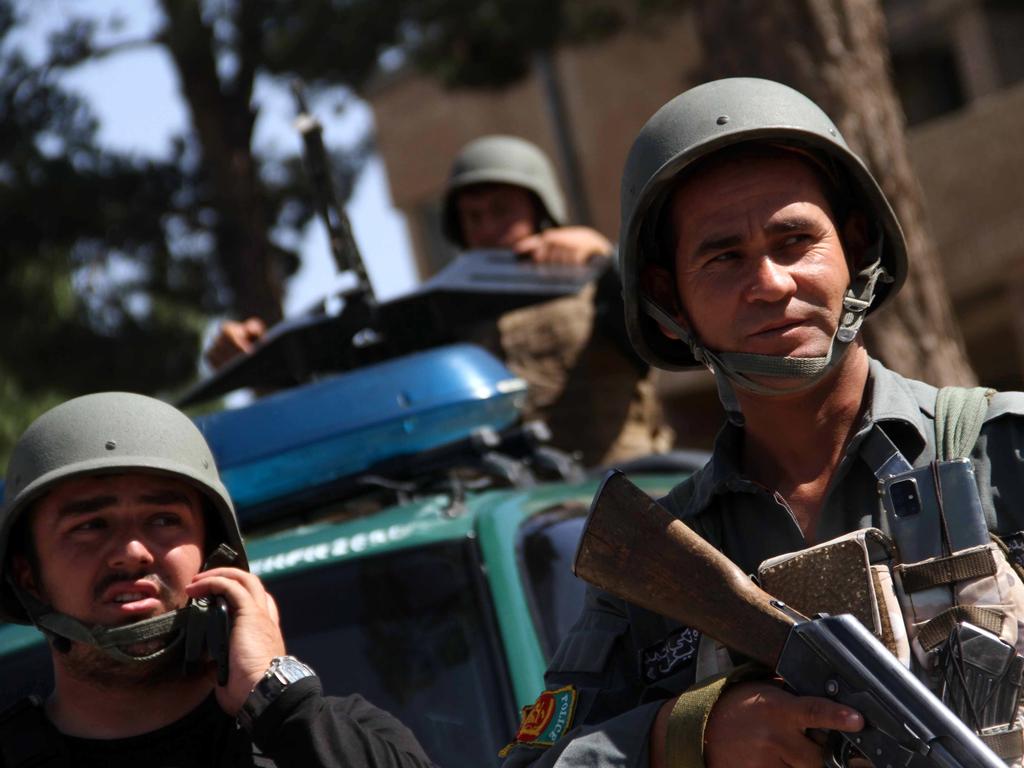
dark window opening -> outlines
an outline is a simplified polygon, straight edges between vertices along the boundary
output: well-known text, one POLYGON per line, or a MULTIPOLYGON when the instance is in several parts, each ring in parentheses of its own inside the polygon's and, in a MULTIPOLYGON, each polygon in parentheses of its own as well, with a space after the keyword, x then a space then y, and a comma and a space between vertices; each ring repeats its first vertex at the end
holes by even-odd
POLYGON ((432 200, 417 205, 415 212, 424 240, 421 244, 424 252, 420 255, 423 260, 423 266, 427 272, 421 276, 425 279, 435 274, 441 269, 446 266, 457 253, 458 249, 448 240, 443 230, 442 205, 440 200, 432 200))
POLYGON ((966 101, 953 51, 946 45, 934 45, 927 47, 894 53, 892 59, 892 78, 903 107, 908 125, 913 125, 962 108, 966 101))
POLYGON ((1024 79, 1024 4, 1019 0, 988 0, 984 6, 996 64, 999 72, 1000 83, 1004 88, 1024 79))
POLYGON ((533 517, 521 528, 517 549, 527 595, 546 657, 550 658, 579 616, 584 600, 585 584, 573 575, 572 566, 577 546, 586 517, 587 507, 581 504, 566 504, 533 517))

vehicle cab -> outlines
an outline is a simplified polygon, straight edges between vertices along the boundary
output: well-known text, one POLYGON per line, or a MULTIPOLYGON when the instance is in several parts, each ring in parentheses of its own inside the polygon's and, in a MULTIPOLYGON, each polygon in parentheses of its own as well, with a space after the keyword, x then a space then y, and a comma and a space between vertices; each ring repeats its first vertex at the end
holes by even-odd
MULTIPOLYGON (((398 357, 265 396, 243 407, 195 417, 211 446, 238 511, 251 566, 277 600, 288 650, 317 670, 328 694, 358 693, 406 723, 439 766, 496 765, 497 751, 514 737, 521 710, 543 690, 543 673, 556 647, 579 613, 585 587, 571 572, 576 543, 601 473, 585 474, 571 459, 544 446, 543 427, 519 423, 525 385, 483 349, 459 343, 398 357)), ((50 652, 34 627, 0 626, 0 708, 30 692, 45 694, 50 689, 50 652)), ((632 475, 650 494, 660 496, 686 474, 632 475)), ((695 465, 683 459, 676 470, 695 465)))

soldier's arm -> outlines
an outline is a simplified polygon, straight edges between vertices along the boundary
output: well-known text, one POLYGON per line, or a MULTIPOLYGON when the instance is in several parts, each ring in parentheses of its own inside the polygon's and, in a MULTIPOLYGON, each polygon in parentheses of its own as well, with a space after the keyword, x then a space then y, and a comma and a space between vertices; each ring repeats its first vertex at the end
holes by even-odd
POLYGON ((346 766, 350 768, 426 768, 433 765, 410 730, 388 713, 374 706, 358 695, 343 697, 327 697, 322 695, 318 677, 302 679, 291 686, 263 712, 253 725, 251 736, 261 751, 273 759, 278 768, 301 768, 346 766))
POLYGON ((648 767, 648 735, 663 700, 640 702, 643 685, 638 676, 637 649, 633 646, 625 606, 622 601, 589 587, 583 613, 560 646, 545 677, 546 689, 561 701, 571 695, 573 715, 559 732, 557 723, 533 737, 521 732, 519 737, 523 742, 509 748, 503 768, 585 766, 611 764, 642 768, 648 767))
POLYGON ((611 254, 613 249, 611 242, 601 234, 592 228, 580 226, 567 226, 547 229, 523 239, 514 245, 514 250, 521 255, 527 255, 536 263, 584 264, 593 256, 611 254))
POLYGON ((251 352, 254 345, 260 341, 266 334, 267 329, 265 323, 259 317, 250 317, 240 322, 234 321, 225 321, 221 326, 216 337, 204 354, 205 359, 212 369, 217 370, 221 368, 237 356, 251 352))
POLYGON ((859 714, 828 699, 793 695, 771 680, 738 680, 736 675, 746 676, 742 668, 737 673, 697 686, 662 706, 651 732, 651 768, 686 766, 720 768, 742 764, 751 767, 784 765, 797 766, 820 766, 823 760, 822 747, 807 735, 816 730, 857 731, 864 725, 859 714))

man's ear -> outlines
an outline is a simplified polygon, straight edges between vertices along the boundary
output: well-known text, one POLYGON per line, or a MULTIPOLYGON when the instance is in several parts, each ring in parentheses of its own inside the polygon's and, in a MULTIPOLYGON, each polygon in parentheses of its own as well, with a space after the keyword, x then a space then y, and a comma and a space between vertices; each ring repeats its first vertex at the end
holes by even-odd
POLYGON ((863 268, 870 248, 874 244, 871 239, 870 230, 867 218, 861 210, 853 209, 847 216, 842 228, 841 239, 847 259, 852 271, 856 272, 863 268))
MULTIPOLYGON (((673 317, 684 328, 688 327, 682 312, 679 307, 678 293, 673 276, 668 270, 657 264, 648 263, 643 266, 640 275, 640 282, 642 293, 673 317)), ((671 339, 679 340, 679 336, 673 331, 658 323, 659 327, 663 335, 671 339)))
POLYGON ((27 557, 20 553, 14 553, 11 558, 10 567, 14 581, 18 586, 36 597, 40 597, 33 569, 27 557))

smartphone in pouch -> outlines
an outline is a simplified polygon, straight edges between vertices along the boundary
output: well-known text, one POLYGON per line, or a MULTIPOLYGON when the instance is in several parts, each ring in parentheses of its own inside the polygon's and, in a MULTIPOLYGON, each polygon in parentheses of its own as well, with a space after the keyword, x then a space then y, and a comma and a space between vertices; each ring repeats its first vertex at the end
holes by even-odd
POLYGON ((881 481, 882 502, 887 513, 891 534, 897 545, 902 563, 908 564, 989 543, 990 539, 971 461, 965 458, 939 462, 892 476, 881 481), (942 518, 943 514, 949 535, 949 552, 944 545, 942 518), (939 505, 939 491, 943 500, 939 505))

